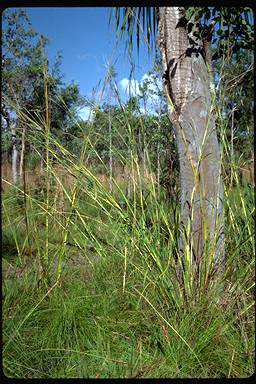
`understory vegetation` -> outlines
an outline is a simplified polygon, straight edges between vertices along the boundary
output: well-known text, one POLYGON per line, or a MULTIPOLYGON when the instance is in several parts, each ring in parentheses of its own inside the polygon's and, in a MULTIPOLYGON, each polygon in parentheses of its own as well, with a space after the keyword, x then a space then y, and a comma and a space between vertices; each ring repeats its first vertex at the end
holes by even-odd
POLYGON ((5 375, 13 377, 244 377, 253 374, 254 360, 254 319, 253 298, 254 276, 254 193, 250 184, 242 185, 233 169, 234 185, 227 184, 225 190, 226 225, 226 264, 223 279, 224 288, 220 292, 218 283, 214 280, 204 281, 205 275, 188 287, 179 286, 175 271, 177 252, 179 209, 177 199, 167 199, 163 190, 158 198, 154 180, 150 175, 143 177, 143 172, 135 157, 131 159, 129 174, 130 180, 113 181, 113 190, 109 192, 108 178, 100 180, 87 165, 65 150, 65 157, 58 166, 50 164, 47 178, 40 177, 40 183, 30 186, 28 177, 25 195, 21 186, 7 188, 2 197, 3 243, 3 313, 4 363, 5 375))
MULTIPOLYGON (((253 137, 237 132, 230 146, 230 127, 233 110, 228 105, 223 65, 219 73, 219 92, 213 102, 221 148, 223 175, 225 186, 225 267, 223 276, 215 276, 211 269, 209 258, 205 252, 204 268, 184 275, 182 285, 177 277, 177 262, 179 258, 179 176, 171 127, 166 114, 167 106, 154 117, 140 113, 134 97, 123 106, 110 70, 106 76, 105 88, 112 92, 112 104, 92 104, 94 118, 86 123, 71 116, 67 130, 53 131, 50 117, 33 113, 26 109, 18 111, 21 138, 22 127, 26 127, 26 144, 28 148, 25 158, 23 176, 16 184, 12 181, 11 166, 6 157, 2 163, 2 215, 3 369, 6 376, 14 378, 239 378, 251 376, 254 372, 255 339, 254 318, 254 290, 255 222, 254 183, 241 177, 241 168, 253 155, 253 137)), ((43 97, 46 107, 51 102, 45 76, 43 97)), ((252 121, 244 121, 244 132, 251 127, 252 121)), ((15 108, 8 96, 4 101, 15 108)), ((65 103, 60 98, 58 102, 65 110, 65 103)), ((243 85, 239 84, 242 93, 243 85)))

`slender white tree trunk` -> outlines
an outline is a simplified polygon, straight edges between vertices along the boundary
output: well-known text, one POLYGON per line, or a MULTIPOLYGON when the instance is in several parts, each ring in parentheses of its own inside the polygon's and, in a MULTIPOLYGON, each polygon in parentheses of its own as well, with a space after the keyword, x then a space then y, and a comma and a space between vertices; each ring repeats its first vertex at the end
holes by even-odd
POLYGON ((22 132, 21 145, 20 160, 19 173, 19 177, 21 181, 22 179, 24 168, 24 164, 25 148, 25 127, 23 124, 22 132))
POLYGON ((12 151, 12 174, 13 182, 15 185, 18 181, 18 173, 17 168, 18 156, 17 141, 16 128, 16 124, 17 120, 13 121, 11 120, 10 113, 5 107, 2 107, 1 116, 1 118, 5 119, 6 123, 6 129, 11 131, 12 151))
POLYGON ((18 180, 18 169, 17 171, 18 165, 18 154, 17 143, 16 126, 16 122, 10 122, 11 135, 12 141, 12 169, 13 183, 16 184, 17 184, 18 180))

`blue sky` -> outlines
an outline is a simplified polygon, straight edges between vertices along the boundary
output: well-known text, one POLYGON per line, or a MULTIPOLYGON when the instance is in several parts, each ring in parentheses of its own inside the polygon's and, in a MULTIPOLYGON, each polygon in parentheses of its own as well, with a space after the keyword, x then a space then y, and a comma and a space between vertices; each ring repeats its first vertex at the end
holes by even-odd
MULTIPOLYGON (((124 102, 127 99, 125 91, 129 85, 130 68, 128 54, 124 54, 125 43, 123 39, 117 47, 117 43, 116 34, 113 23, 109 25, 109 16, 111 8, 101 7, 96 7, 92 8, 86 7, 81 8, 71 7, 35 7, 31 8, 23 8, 27 13, 31 21, 33 29, 40 34, 42 34, 50 40, 46 50, 51 64, 59 50, 63 56, 61 71, 65 75, 64 81, 67 85, 73 81, 79 84, 81 95, 91 98, 92 94, 92 90, 97 84, 101 80, 100 90, 102 87, 106 73, 106 66, 108 62, 115 63, 115 67, 117 71, 117 83, 124 102)), ((145 76, 146 72, 152 68, 152 63, 153 55, 149 56, 146 45, 142 42, 140 49, 140 54, 138 59, 136 45, 134 49, 135 77, 133 84, 134 88, 138 89, 138 85, 145 76)), ((85 108, 81 111, 80 116, 86 119, 88 116, 89 110, 85 108)))

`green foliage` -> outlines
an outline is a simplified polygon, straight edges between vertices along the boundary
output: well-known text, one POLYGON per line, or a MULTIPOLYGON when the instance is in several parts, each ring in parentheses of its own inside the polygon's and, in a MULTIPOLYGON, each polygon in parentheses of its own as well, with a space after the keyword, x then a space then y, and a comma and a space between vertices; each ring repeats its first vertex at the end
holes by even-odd
POLYGON ((42 72, 43 59, 42 54, 42 50, 49 40, 42 36, 36 43, 35 40, 38 34, 31 29, 30 22, 25 12, 21 10, 12 12, 12 11, 8 9, 3 13, 3 29, 2 44, 3 54, 2 67, 3 93, 22 107, 26 101, 30 98, 33 90, 33 84, 38 78, 42 72))
MULTIPOLYGON (((58 54, 52 67, 50 68, 44 52, 44 48, 49 41, 41 35, 38 39, 38 34, 31 29, 29 19, 24 11, 16 11, 6 10, 3 15, 3 39, 2 82, 3 97, 2 98, 2 107, 4 111, 12 112, 16 111, 16 119, 17 139, 18 148, 20 146, 21 136, 21 130, 26 124, 26 135, 29 135, 30 124, 28 123, 28 119, 37 124, 37 129, 43 129, 46 117, 45 92, 45 83, 47 80, 48 104, 51 128, 58 140, 70 147, 70 139, 77 130, 75 120, 77 116, 77 107, 83 104, 84 100, 80 94, 79 85, 74 83, 64 86, 62 80, 63 76, 60 69, 62 61, 61 53, 58 54), (24 115, 27 115, 25 124, 24 122, 24 115), (47 74, 44 72, 47 66, 47 74)), ((10 133, 7 128, 2 134, 2 140, 4 144, 4 151, 10 151, 12 147, 12 143, 10 139, 10 133)), ((43 136, 40 144, 35 138, 35 135, 31 135, 29 144, 30 148, 40 152, 44 142, 43 136)))
MULTIPOLYGON (((205 38, 213 44, 218 44, 214 50, 213 61, 231 53, 229 51, 230 48, 233 54, 243 49, 252 51, 254 43, 253 12, 251 8, 245 7, 185 7, 186 15, 184 19, 186 26, 192 18, 197 28, 193 33, 194 37, 200 39, 205 38)), ((144 39, 146 38, 148 48, 152 47, 155 42, 155 37, 157 30, 157 26, 159 15, 159 7, 116 7, 114 16, 117 33, 120 33, 121 37, 126 33, 127 37, 126 43, 130 53, 134 43, 134 30, 136 30, 136 38, 138 52, 140 42, 141 34, 145 34, 144 39), (121 10, 123 10, 123 14, 121 17, 121 10)), ((109 19, 113 18, 112 12, 109 19)))
MULTIPOLYGON (((148 50, 154 47, 155 40, 156 36, 158 15, 159 11, 159 7, 122 7, 123 14, 121 23, 121 7, 116 7, 114 17, 115 20, 117 33, 120 33, 121 37, 126 33, 127 35, 127 47, 129 52, 131 52, 133 46, 134 36, 134 31, 136 28, 136 38, 137 48, 139 52, 140 40, 141 34, 146 41, 148 46, 148 50)), ((110 20, 114 18, 112 13, 110 15, 110 20)))
POLYGON ((252 54, 248 51, 241 51, 222 61, 215 63, 216 83, 216 101, 217 109, 216 120, 220 142, 224 148, 223 153, 223 163, 225 172, 226 182, 229 183, 234 181, 233 174, 234 167, 238 172, 240 167, 242 168, 246 167, 246 163, 251 162, 254 155, 254 105, 253 101, 254 85, 254 62, 252 54))
POLYGON ((204 39, 204 38, 216 45, 212 59, 215 60, 226 57, 227 55, 234 54, 242 49, 248 50, 252 51, 254 43, 253 12, 251 8, 245 7, 186 7, 186 12, 187 22, 192 19, 198 29, 193 34, 195 38, 204 39))
MULTIPOLYGON (((16 185, 2 193, 3 235, 3 369, 6 376, 13 378, 171 378, 238 378, 250 376, 254 371, 254 294, 255 212, 253 189, 240 183, 235 160, 231 155, 227 120, 219 119, 218 124, 225 160, 232 164, 234 184, 227 182, 225 186, 226 234, 226 269, 221 281, 210 278, 203 265, 197 274, 183 277, 186 284, 180 285, 176 273, 178 250, 180 206, 175 199, 166 198, 164 185, 173 160, 174 180, 176 186, 178 173, 173 136, 164 102, 157 117, 140 113, 140 99, 132 97, 125 105, 120 105, 120 96, 115 93, 114 71, 110 71, 104 86, 112 92, 112 100, 102 105, 94 106, 94 119, 89 122, 76 121, 71 124, 71 117, 63 106, 73 107, 80 96, 76 85, 61 89, 60 84, 49 84, 52 99, 61 94, 64 102, 56 120, 61 128, 49 131, 48 149, 55 162, 49 162, 48 174, 39 175, 39 181, 27 180, 26 205, 24 201, 24 191, 16 185), (108 176, 110 122, 111 130, 113 159, 127 166, 128 172, 121 181, 113 181, 113 190, 109 193, 108 176), (159 196, 154 178, 145 180, 144 173, 156 172, 158 165, 157 153, 160 154, 161 187, 159 196), (48 282, 44 277, 42 270, 45 260, 49 276, 48 282), (48 246, 48 259, 44 260, 46 239, 48 246), (99 180, 99 173, 104 173, 105 181, 99 180), (48 219, 48 229, 44 226, 48 219)), ((224 63, 218 77, 234 82, 230 72, 239 77, 239 87, 219 87, 217 114, 229 108, 228 104, 241 97, 246 105, 246 117, 235 116, 235 124, 250 124, 251 72, 244 69, 250 67, 250 59, 234 57, 234 62, 224 63)), ((23 121, 28 127, 28 140, 38 149, 43 143, 44 131, 37 114, 29 110, 22 115, 23 121)), ((35 166, 40 150, 31 153, 31 170, 35 166)), ((150 87, 149 82, 143 89, 147 98, 150 87)), ((239 145, 234 145, 234 151, 239 155, 239 145)), ((41 102, 38 113, 43 114, 41 102)))
POLYGON ((1 142, 2 154, 5 153, 9 153, 12 147, 11 136, 11 132, 9 131, 5 131, 7 132, 2 132, 1 138, 1 142))
MULTIPOLYGON (((46 290, 40 279, 39 257, 43 247, 45 206, 32 194, 29 199, 30 210, 29 215, 30 235, 33 239, 32 254, 30 254, 22 222, 22 209, 17 210, 18 202, 14 203, 12 193, 3 195, 4 210, 3 243, 5 255, 3 262, 3 360, 4 374, 10 377, 41 378, 81 378, 176 377, 180 378, 193 377, 248 377, 253 373, 254 327, 253 296, 254 274, 252 254, 253 238, 250 233, 253 229, 253 214, 255 210, 252 192, 240 186, 235 190, 226 188, 226 203, 227 215, 226 230, 229 234, 227 247, 228 255, 224 289, 221 293, 221 304, 218 300, 218 285, 213 283, 199 300, 196 289, 187 300, 176 283, 173 257, 176 245, 172 236, 177 227, 168 204, 163 201, 157 203, 151 190, 147 190, 148 196, 142 201, 138 190, 135 204, 126 200, 127 209, 118 209, 122 194, 114 192, 111 196, 102 184, 94 183, 93 187, 88 188, 85 169, 75 196, 62 184, 68 194, 62 213, 55 208, 54 192, 59 196, 57 179, 52 180, 52 198, 50 206, 50 258, 56 258, 66 246, 61 283, 60 287, 54 285, 55 267, 53 261, 51 269, 52 285, 46 290), (59 219, 60 214, 68 227, 68 240, 63 244, 63 222, 59 219), (17 244, 22 251, 20 261, 16 259, 17 244), (72 209, 72 197, 77 200, 70 220, 69 213, 72 209)), ((66 168, 75 173, 76 163, 70 164, 67 158, 66 168)))
MULTIPOLYGON (((223 78, 219 87, 219 95, 226 94, 223 107, 227 114, 231 114, 232 110, 234 111, 234 128, 240 137, 240 139, 244 135, 253 133, 253 112, 254 106, 252 101, 254 92, 254 75, 253 71, 254 67, 254 60, 252 54, 246 51, 233 55, 230 60, 226 60, 215 66, 217 74, 223 78)), ((238 141, 236 149, 242 151, 241 142, 238 141)), ((245 149, 243 145, 243 149, 245 149)))

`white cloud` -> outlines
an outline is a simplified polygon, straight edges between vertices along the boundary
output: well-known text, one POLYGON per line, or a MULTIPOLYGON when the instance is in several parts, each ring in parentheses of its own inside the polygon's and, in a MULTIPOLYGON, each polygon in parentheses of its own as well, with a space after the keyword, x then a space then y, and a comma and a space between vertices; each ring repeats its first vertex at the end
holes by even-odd
POLYGON ((146 72, 142 77, 140 83, 138 80, 134 80, 134 79, 130 80, 126 78, 123 79, 119 82, 123 91, 128 95, 129 95, 129 91, 130 92, 132 96, 137 95, 141 95, 141 91, 140 91, 139 87, 142 87, 144 82, 148 82, 148 88, 150 92, 149 98, 156 99, 158 99, 158 95, 156 94, 159 90, 162 91, 162 83, 160 79, 156 81, 156 84, 153 80, 153 76, 149 76, 146 72))
POLYGON ((89 53, 82 53, 80 54, 79 54, 76 56, 78 60, 84 61, 85 60, 89 59, 93 59, 97 60, 97 56, 89 53))
POLYGON ((123 79, 119 82, 121 86, 121 87, 126 93, 127 86, 128 88, 129 80, 125 78, 123 79))
POLYGON ((88 121, 92 120, 93 114, 93 112, 91 108, 87 106, 85 107, 84 107, 79 111, 78 112, 78 116, 84 121, 88 121))
MULTIPOLYGON (((146 111, 153 115, 157 114, 157 110, 159 110, 160 103, 160 99, 158 95, 158 91, 162 92, 163 88, 161 79, 155 80, 152 75, 146 73, 142 76, 140 81, 136 80, 130 80, 124 77, 119 83, 126 96, 129 96, 129 91, 132 96, 138 95, 136 96, 142 96, 140 89, 140 87, 143 87, 143 82, 147 82, 149 92, 147 93, 146 104, 146 111)), ((145 113, 145 107, 141 103, 140 109, 141 113, 145 113)))
POLYGON ((121 86, 121 87, 126 94, 127 95, 129 95, 129 93, 133 96, 138 95, 140 94, 139 87, 139 83, 138 81, 133 79, 131 80, 124 78, 119 82, 121 86))
POLYGON ((99 61, 96 55, 89 53, 81 53, 76 55, 76 59, 78 59, 80 61, 89 61, 93 62, 94 60, 94 67, 98 72, 102 69, 99 63, 99 61))
POLYGON ((140 106, 139 109, 141 113, 141 114, 145 114, 146 112, 145 108, 143 107, 145 106, 140 106))
POLYGON ((82 61, 87 59, 89 56, 88 54, 82 53, 84 54, 79 54, 76 56, 78 60, 82 61))

